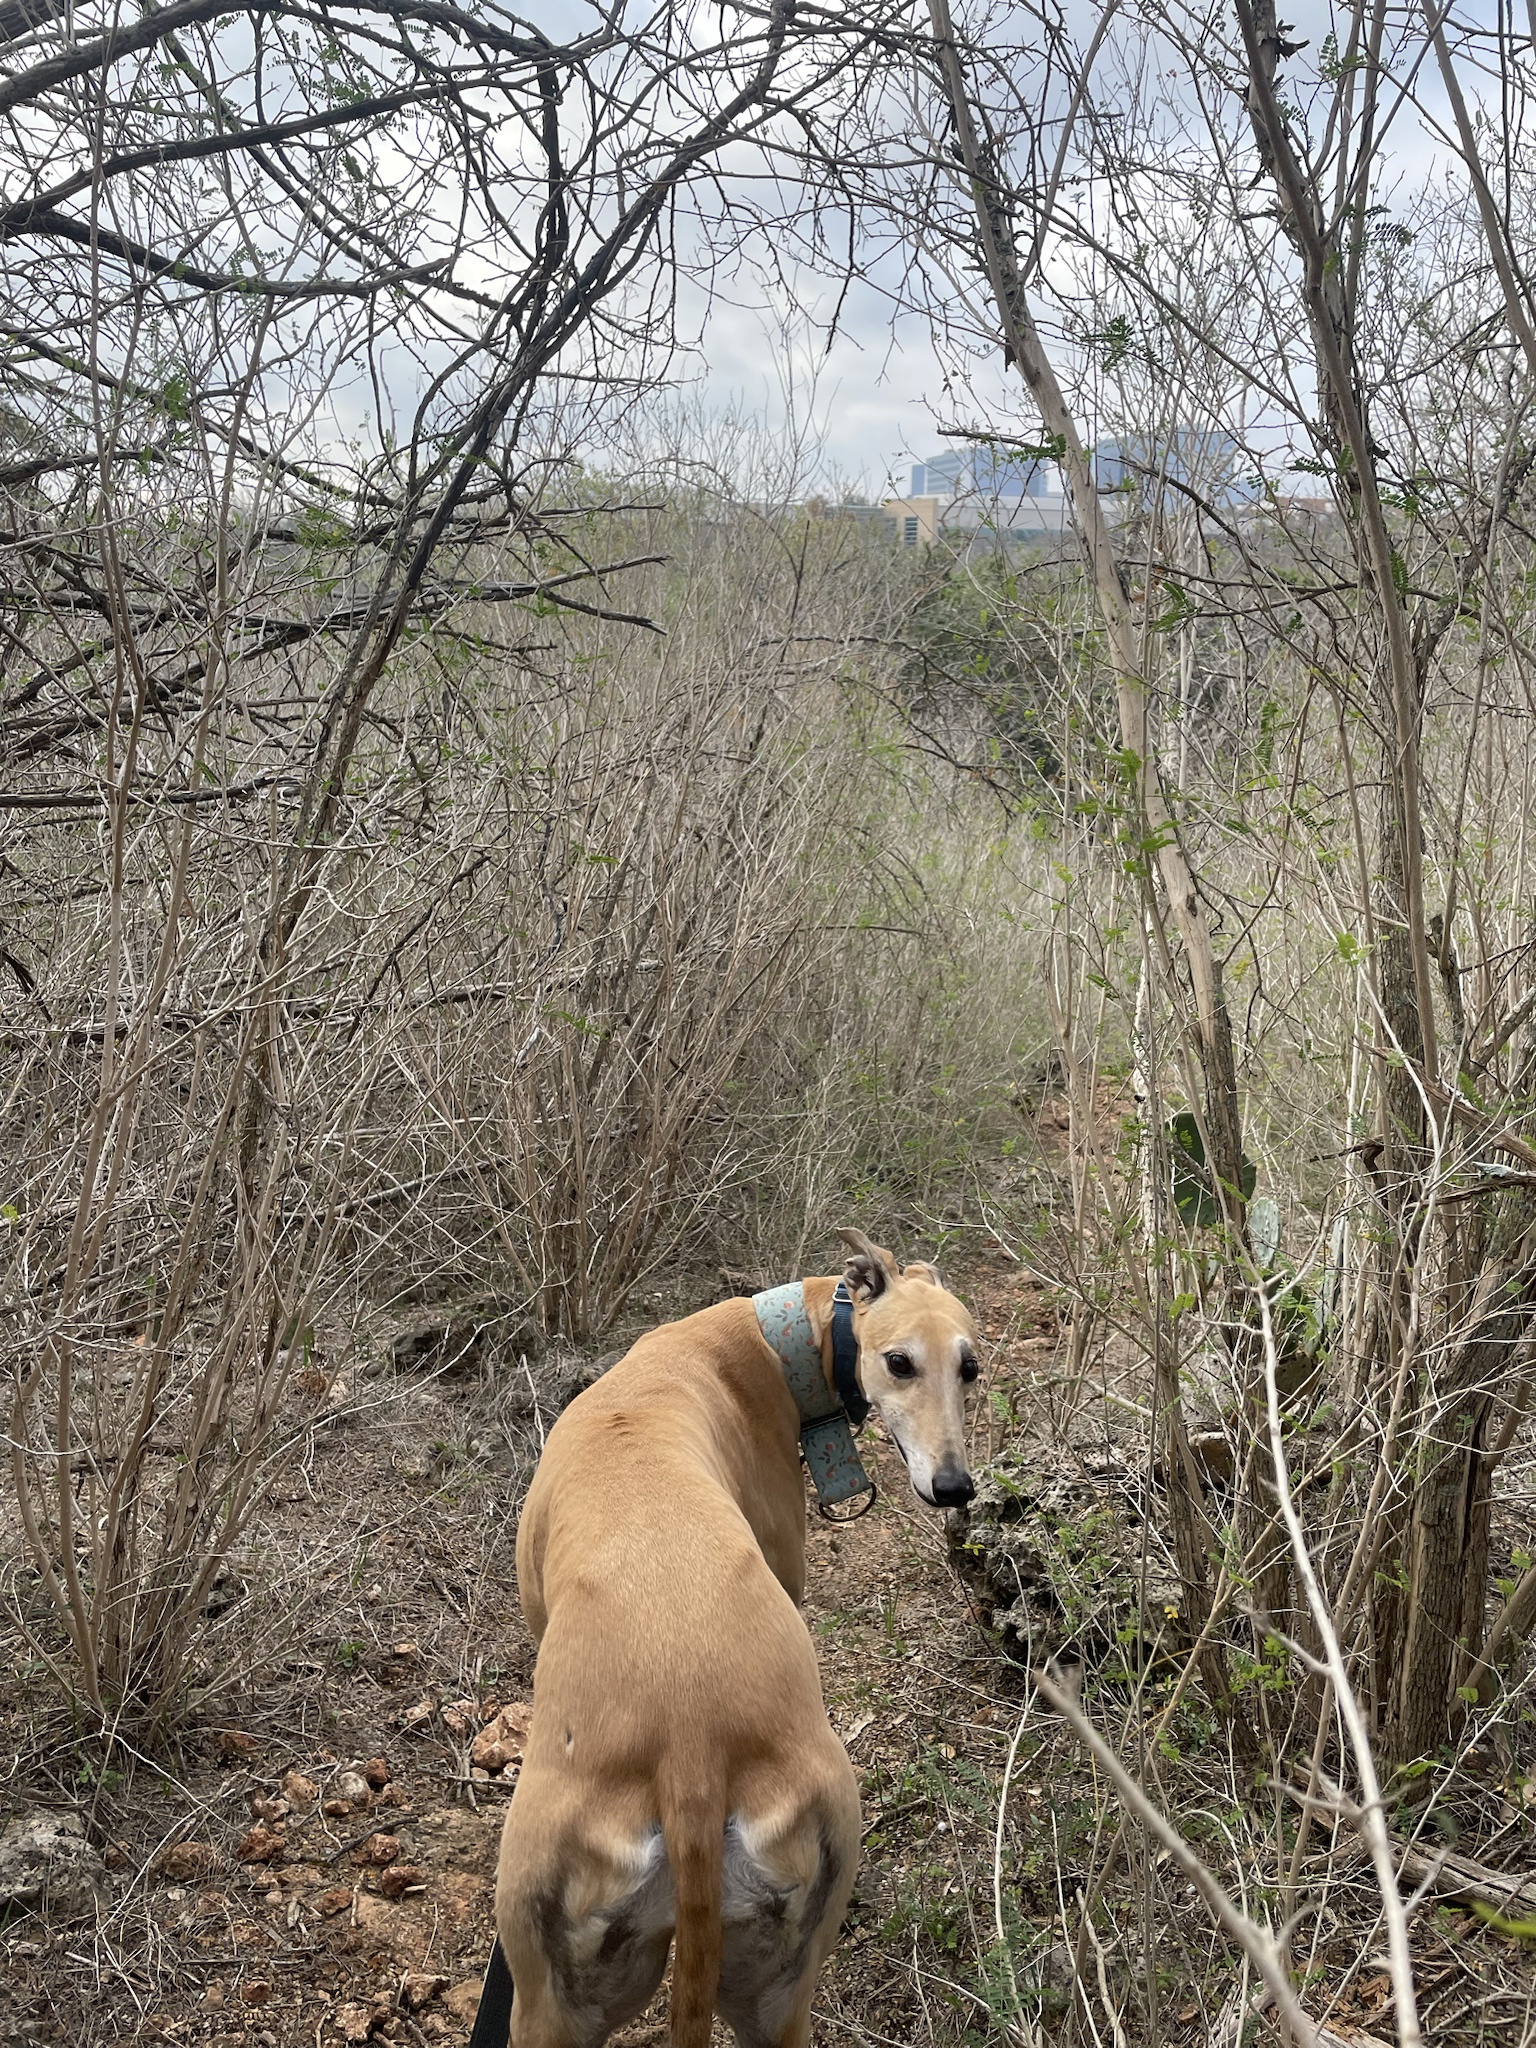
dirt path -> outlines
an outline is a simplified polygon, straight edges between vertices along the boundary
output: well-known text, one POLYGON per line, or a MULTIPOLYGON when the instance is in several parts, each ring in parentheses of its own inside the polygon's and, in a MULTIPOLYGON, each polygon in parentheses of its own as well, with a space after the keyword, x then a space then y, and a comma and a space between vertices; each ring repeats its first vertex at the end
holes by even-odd
MULTIPOLYGON (((277 1590, 231 1611, 249 1636, 253 1614, 268 1633, 252 1687, 188 1740, 172 1775, 145 1761, 127 1773, 50 1709, 16 1646, 0 1644, 0 1754, 16 1762, 0 1783, 0 1823, 38 1807, 78 1812, 110 1865, 100 1919, 53 1927, 24 1915, 0 1929, 0 2045, 174 2043, 210 2048, 335 2048, 348 2041, 455 2047, 468 2039, 486 1952, 498 1827, 515 1771, 534 1659, 516 1608, 512 1548, 516 1511, 558 1391, 582 1362, 547 1360, 530 1387, 513 1374, 432 1381, 354 1371, 353 1409, 294 1468, 241 1572, 277 1590)), ((874 1512, 846 1529, 810 1520, 807 1611, 830 1712, 860 1775, 865 1819, 863 1864, 849 1920, 817 2000, 816 2048, 989 2048, 1019 2039, 1016 2015, 1044 2016, 1049 2039, 1066 2007, 1071 1961, 1065 1942, 1121 1813, 1059 1721, 1024 1706, 1025 1676, 981 1624, 938 1517, 914 1503, 898 1460, 871 1427, 863 1448, 882 1491, 874 1512), (999 1860, 998 1803, 1016 1736, 999 1860)), ((1035 1588, 1086 1646, 1092 1714, 1129 1755, 1154 1721, 1162 1732, 1145 1765, 1160 1800, 1214 1867, 1263 1906, 1285 1869, 1284 1831, 1239 1781, 1219 1723, 1195 1696, 1161 1722, 1180 1657, 1137 1644, 1136 1599, 1107 1528, 1143 1482, 1124 1458, 1106 1490, 1093 1490, 1109 1419, 1077 1457, 1041 1451, 1040 1390, 1057 1338, 1047 1297, 1020 1268, 981 1260, 951 1274, 989 1340, 977 1445, 1000 1449, 1047 1503, 1037 1522, 1050 1584, 1035 1588)), ((1095 1913, 1086 1989, 1102 2038, 1180 2048, 1237 2040, 1250 1991, 1193 1890, 1132 1839, 1095 1913)), ((1460 1907, 1430 1904, 1414 1922, 1414 1952, 1445 2048, 1513 2048, 1532 1985, 1523 1945, 1460 1907)), ((1317 1865, 1319 1907, 1308 1923, 1307 1995, 1352 2042, 1392 2033, 1370 1876, 1346 1831, 1317 1865)), ((1529 1826, 1497 1774, 1444 1806, 1468 1845, 1521 1858, 1529 1826)), ((663 2048, 665 1999, 622 2037, 623 2048, 663 2048)))
MULTIPOLYGON (((518 1501, 537 1454, 540 1414, 504 1384, 371 1380, 361 1412, 326 1432, 278 1499, 253 1568, 313 1594, 294 1639, 277 1641, 252 1690, 189 1741, 171 1777, 150 1766, 102 1772, 98 1750, 47 1713, 13 1657, 0 1706, 19 1768, 0 1793, 0 1821, 35 1805, 81 1809, 110 1866, 101 1921, 57 1930, 23 1917, 1 1931, 0 2043, 200 2043, 212 2048, 296 2048, 348 2042, 458 2043, 467 2039, 490 1935, 490 1902, 499 1819, 516 1772, 518 1707, 529 1695, 533 1652, 516 1610, 511 1544, 518 1501), (500 1734, 489 1777, 472 1759, 500 1734)), ((908 2041, 940 2037, 985 2039, 990 2031, 974 1965, 991 1941, 989 1816, 1021 1681, 978 1624, 949 1559, 941 1519, 914 1502, 897 1459, 870 1431, 865 1451, 881 1490, 876 1510, 850 1528, 810 1521, 807 1617, 820 1655, 829 1709, 862 1777, 866 1816, 865 1860, 850 1920, 821 1999, 817 2042, 908 2041)), ((1051 1320, 1020 1270, 986 1264, 962 1280, 990 1340, 992 1389, 1016 1388, 1051 1320)), ((654 2015, 623 2036, 630 2048, 666 2038, 654 2015)))

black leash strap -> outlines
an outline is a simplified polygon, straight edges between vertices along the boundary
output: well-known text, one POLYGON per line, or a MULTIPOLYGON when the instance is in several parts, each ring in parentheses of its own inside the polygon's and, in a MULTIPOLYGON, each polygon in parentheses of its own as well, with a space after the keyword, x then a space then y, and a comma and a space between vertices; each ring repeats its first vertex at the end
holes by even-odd
MULTIPOLYGON (((831 1326, 834 1387, 844 1413, 828 1420, 843 1425, 847 1454, 859 1479, 863 1481, 862 1497, 838 1494, 833 1502, 818 1498, 818 1511, 823 1519, 835 1523, 857 1520, 874 1506, 877 1488, 863 1471, 850 1437, 846 1434, 847 1426, 860 1427, 867 1418, 871 1405, 862 1392, 857 1375, 858 1345, 853 1326, 853 1302, 846 1280, 839 1280, 834 1293, 831 1326)), ((802 1430, 802 1445, 808 1432, 802 1430)))
POLYGON ((501 1945, 498 1938, 494 1943, 484 1978, 481 1996, 468 2048, 508 2048, 514 1987, 501 1945))

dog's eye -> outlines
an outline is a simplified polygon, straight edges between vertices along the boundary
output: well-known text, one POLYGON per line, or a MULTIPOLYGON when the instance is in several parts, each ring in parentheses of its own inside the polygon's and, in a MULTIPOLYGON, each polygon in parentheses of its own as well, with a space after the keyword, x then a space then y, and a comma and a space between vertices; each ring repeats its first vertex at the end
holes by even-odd
POLYGON ((911 1358, 906 1354, 899 1352, 885 1353, 886 1368, 892 1377, 898 1379, 908 1379, 916 1376, 916 1368, 911 1358))
POLYGON ((979 1372, 979 1365, 976 1357, 967 1355, 961 1359, 960 1374, 962 1381, 968 1384, 972 1383, 977 1379, 979 1372))

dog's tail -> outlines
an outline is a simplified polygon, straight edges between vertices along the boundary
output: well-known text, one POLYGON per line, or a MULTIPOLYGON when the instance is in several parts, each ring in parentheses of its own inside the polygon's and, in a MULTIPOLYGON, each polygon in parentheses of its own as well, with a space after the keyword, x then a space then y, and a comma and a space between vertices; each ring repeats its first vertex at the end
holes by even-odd
POLYGON ((708 2048, 719 1979, 723 1941, 722 1899, 725 1804, 724 1788, 710 1782, 701 1771, 676 1763, 663 1780, 661 1822, 676 1897, 676 1932, 670 2008, 671 2048, 708 2048))

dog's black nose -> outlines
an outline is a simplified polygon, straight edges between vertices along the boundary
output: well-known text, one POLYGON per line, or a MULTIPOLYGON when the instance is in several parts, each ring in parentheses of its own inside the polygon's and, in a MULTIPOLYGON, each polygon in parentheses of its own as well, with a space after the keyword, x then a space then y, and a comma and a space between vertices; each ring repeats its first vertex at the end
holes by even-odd
POLYGON ((971 1475, 961 1467, 942 1467, 934 1473, 932 1484, 933 1499, 939 1507, 956 1508, 966 1506, 974 1497, 976 1489, 971 1475))

